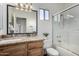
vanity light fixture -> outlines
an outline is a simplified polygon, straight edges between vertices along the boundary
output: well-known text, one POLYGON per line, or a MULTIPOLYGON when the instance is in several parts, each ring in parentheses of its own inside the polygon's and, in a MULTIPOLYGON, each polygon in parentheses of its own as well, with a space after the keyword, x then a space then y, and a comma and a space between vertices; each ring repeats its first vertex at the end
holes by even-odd
POLYGON ((32 3, 18 3, 17 2, 16 7, 17 10, 26 11, 32 11, 32 3))

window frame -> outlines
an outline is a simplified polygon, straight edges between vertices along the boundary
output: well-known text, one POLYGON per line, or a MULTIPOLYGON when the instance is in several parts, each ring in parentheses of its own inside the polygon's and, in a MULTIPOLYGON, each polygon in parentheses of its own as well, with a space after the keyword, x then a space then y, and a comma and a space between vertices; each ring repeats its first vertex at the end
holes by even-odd
MULTIPOLYGON (((40 8, 39 11, 39 18, 40 16, 40 10, 43 10, 44 11, 43 16, 44 20, 43 18, 44 21, 48 21, 50 18, 50 11, 46 9, 40 8), (45 11, 48 11, 48 16, 49 18, 48 19, 44 19, 47 18, 45 16, 45 11)), ((41 21, 41 18, 40 19, 41 21)))
POLYGON ((44 9, 44 16, 44 20, 48 21, 50 18, 50 11, 46 9, 44 9), (45 15, 45 11, 48 11, 48 19, 45 19, 46 18, 45 15))
MULTIPOLYGON (((42 20, 40 17, 40 10, 44 10, 43 11, 45 10, 41 8, 39 10, 39 19, 42 20)), ((43 19, 44 17, 43 21, 45 18, 44 14, 43 12, 43 19)))

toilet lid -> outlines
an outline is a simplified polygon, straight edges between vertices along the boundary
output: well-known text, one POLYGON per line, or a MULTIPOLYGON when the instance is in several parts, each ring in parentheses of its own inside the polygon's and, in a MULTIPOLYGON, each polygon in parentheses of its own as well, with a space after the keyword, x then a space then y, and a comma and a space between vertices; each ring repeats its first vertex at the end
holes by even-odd
POLYGON ((58 55, 59 54, 58 51, 52 48, 47 48, 47 53, 51 55, 58 55))

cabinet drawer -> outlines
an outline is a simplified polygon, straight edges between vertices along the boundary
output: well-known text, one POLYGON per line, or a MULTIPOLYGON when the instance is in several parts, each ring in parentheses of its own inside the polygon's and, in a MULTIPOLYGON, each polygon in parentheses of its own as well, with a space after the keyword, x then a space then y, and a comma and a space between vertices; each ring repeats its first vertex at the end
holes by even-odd
POLYGON ((41 41, 38 41, 34 42, 29 42, 28 45, 28 49, 33 49, 43 47, 43 42, 41 41))
POLYGON ((26 52, 25 53, 24 49, 16 49, 12 51, 10 51, 10 55, 13 56, 23 56, 26 52))
POLYGON ((36 49, 28 50, 28 56, 42 56, 43 54, 42 55, 43 49, 42 48, 38 48, 36 49))
POLYGON ((0 51, 1 55, 7 55, 8 54, 14 56, 14 55, 16 56, 19 55, 17 56, 21 55, 25 55, 23 54, 27 55, 27 48, 26 50, 27 46, 25 43, 19 43, 21 44, 16 44, 5 46, 0 47, 0 51))
POLYGON ((25 49, 26 45, 23 43, 19 44, 15 44, 6 46, 0 47, 0 51, 11 51, 9 50, 13 51, 11 50, 21 49, 25 49))
POLYGON ((13 50, 9 50, 7 51, 5 50, 6 51, 1 51, 0 54, 0 56, 23 56, 24 54, 27 55, 27 52, 24 51, 24 49, 17 49, 13 50))

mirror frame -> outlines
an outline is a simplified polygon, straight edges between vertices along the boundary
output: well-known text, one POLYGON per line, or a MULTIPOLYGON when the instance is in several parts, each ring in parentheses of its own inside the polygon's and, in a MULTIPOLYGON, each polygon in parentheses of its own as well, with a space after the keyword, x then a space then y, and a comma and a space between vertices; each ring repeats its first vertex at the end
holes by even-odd
MULTIPOLYGON (((7 5, 7 33, 8 35, 12 34, 8 32, 8 21, 9 17, 8 19, 9 13, 9 7, 16 7, 12 5, 7 5)), ((37 10, 33 10, 31 11, 36 12, 36 36, 38 32, 38 11, 37 10)), ((32 33, 12 33, 15 34, 34 34, 32 33)))

